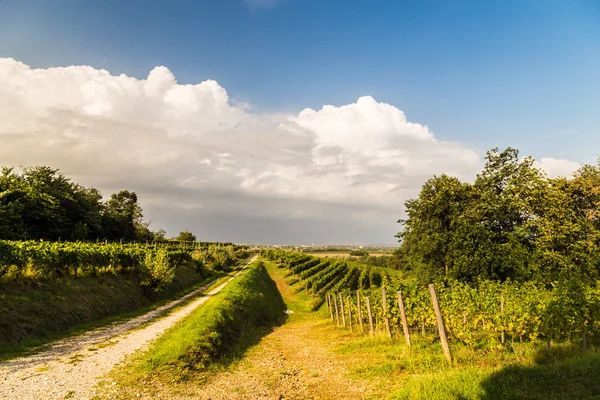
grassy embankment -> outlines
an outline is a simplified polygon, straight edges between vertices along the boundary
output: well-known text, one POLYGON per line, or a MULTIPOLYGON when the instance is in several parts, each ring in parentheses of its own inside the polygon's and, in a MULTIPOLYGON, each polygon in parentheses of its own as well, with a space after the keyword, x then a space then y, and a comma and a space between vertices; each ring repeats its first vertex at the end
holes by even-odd
POLYGON ((243 355, 245 351, 278 324, 285 320, 285 305, 274 283, 269 276, 262 262, 256 261, 209 301, 196 309, 188 316, 158 339, 147 351, 135 356, 128 365, 118 368, 111 373, 111 378, 119 382, 120 391, 119 396, 126 398, 142 391, 152 390, 175 381, 194 379, 202 379, 203 375, 223 368, 243 355))
POLYGON ((141 287, 137 274, 122 273, 117 275, 105 274, 98 277, 62 277, 40 282, 0 282, 0 360, 27 354, 52 341, 74 335, 118 321, 129 319, 153 310, 202 286, 227 273, 207 270, 198 271, 190 266, 183 265, 177 268, 173 281, 158 293, 150 293, 141 287))

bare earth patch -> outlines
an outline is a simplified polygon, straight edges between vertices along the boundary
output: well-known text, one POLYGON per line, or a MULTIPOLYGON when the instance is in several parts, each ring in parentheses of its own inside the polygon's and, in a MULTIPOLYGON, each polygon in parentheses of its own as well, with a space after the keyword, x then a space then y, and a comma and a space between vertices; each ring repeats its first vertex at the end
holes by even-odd
POLYGON ((323 340, 314 337, 317 326, 309 321, 305 320, 300 323, 290 323, 279 328, 269 335, 241 361, 233 371, 216 374, 198 393, 201 398, 213 399, 357 399, 367 397, 371 394, 369 382, 358 382, 347 377, 346 363, 337 359, 323 340))

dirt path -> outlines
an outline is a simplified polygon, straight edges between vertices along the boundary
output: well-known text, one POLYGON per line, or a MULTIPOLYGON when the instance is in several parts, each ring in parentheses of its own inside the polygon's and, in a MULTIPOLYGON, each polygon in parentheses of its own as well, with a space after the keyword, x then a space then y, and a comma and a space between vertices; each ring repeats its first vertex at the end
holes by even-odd
POLYGON ((332 356, 329 346, 313 334, 320 328, 305 321, 299 324, 293 323, 280 327, 267 337, 243 359, 234 370, 217 374, 213 377, 197 393, 200 398, 208 399, 359 399, 371 396, 369 384, 345 377, 348 373, 345 363, 332 356))
POLYGON ((258 345, 251 349, 243 360, 231 370, 214 375, 198 392, 199 397, 205 399, 356 399, 370 397, 372 383, 349 377, 346 363, 332 352, 338 340, 338 334, 331 334, 331 325, 320 318, 316 318, 313 312, 309 311, 306 296, 294 293, 294 289, 288 285, 283 277, 283 270, 271 267, 268 271, 276 283, 289 309, 293 312, 287 322, 265 337, 258 345))
MULTIPOLYGON (((61 399, 66 398, 87 399, 94 395, 94 387, 98 380, 126 357, 138 350, 146 347, 153 340, 221 290, 243 270, 240 270, 236 275, 208 293, 161 319, 139 329, 133 330, 163 314, 207 289, 210 283, 185 296, 149 313, 129 321, 93 331, 57 342, 46 351, 0 364, 0 399, 61 399)), ((247 263, 253 262, 254 258, 247 263)))
MULTIPOLYGON (((291 313, 287 322, 276 328, 248 351, 240 361, 220 372, 198 376, 182 382, 164 382, 150 379, 136 389, 136 396, 145 399, 163 398, 174 399, 229 399, 358 399, 374 397, 374 382, 361 379, 349 373, 347 361, 332 351, 343 339, 344 332, 333 329, 330 323, 309 310, 306 296, 294 293, 294 289, 287 284, 283 276, 284 270, 276 268, 271 263, 268 267, 270 275, 275 281, 291 313)), ((118 391, 113 391, 111 395, 116 395, 118 391)))

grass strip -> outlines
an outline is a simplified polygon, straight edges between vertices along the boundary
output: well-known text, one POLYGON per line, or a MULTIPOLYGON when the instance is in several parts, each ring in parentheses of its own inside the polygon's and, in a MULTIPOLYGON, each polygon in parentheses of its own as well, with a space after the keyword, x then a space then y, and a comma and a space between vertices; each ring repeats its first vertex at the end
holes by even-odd
POLYGON ((253 344, 276 325, 285 320, 285 305, 276 285, 269 276, 262 262, 254 261, 241 274, 207 302, 199 307, 154 342, 147 351, 138 355, 127 365, 117 369, 111 373, 122 387, 132 390, 141 390, 150 375, 153 381, 160 380, 174 381, 182 378, 189 377, 189 373, 206 371, 216 365, 226 365, 240 356, 253 344))

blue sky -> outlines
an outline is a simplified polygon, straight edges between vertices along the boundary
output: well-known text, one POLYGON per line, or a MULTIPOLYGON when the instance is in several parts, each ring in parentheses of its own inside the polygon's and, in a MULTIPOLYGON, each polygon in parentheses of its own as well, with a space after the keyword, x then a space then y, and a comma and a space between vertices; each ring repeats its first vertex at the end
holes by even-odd
POLYGON ((553 1, 328 1, 288 0, 150 1, 5 0, 0 1, 0 57, 11 57, 35 68, 84 65, 142 79, 157 65, 166 65, 181 83, 196 83, 213 78, 227 91, 233 104, 248 102, 253 113, 297 113, 308 107, 319 110, 325 103, 339 106, 356 102, 364 94, 403 110, 410 121, 429 126, 438 140, 459 142, 483 155, 488 148, 512 146, 529 155, 594 163, 600 148, 600 2, 591 0, 553 1))
POLYGON ((143 78, 156 65, 167 65, 183 83, 214 79, 227 89, 233 99, 250 102, 259 111, 298 111, 306 107, 318 108, 323 104, 347 104, 366 94, 399 107, 414 121, 429 125, 440 139, 465 141, 481 149, 510 145, 535 156, 547 155, 591 162, 599 145, 600 101, 600 1, 310 1, 306 0, 266 1, 88 1, 4 0, 0 5, 0 55, 13 57, 36 67, 83 64, 143 78))

